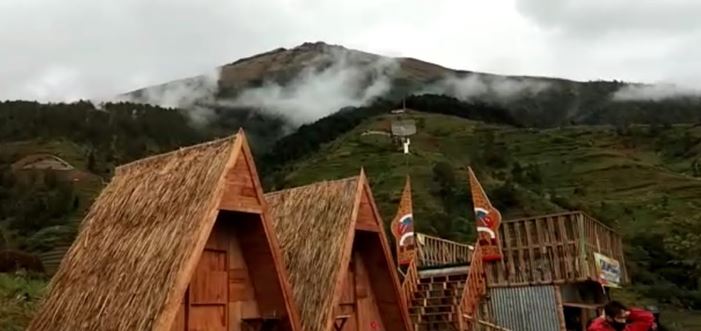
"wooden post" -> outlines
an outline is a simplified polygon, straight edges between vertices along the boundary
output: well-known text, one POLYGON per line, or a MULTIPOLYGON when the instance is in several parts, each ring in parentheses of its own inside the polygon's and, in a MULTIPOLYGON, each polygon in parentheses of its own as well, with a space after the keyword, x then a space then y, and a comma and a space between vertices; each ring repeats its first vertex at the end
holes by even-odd
POLYGON ((562 301, 561 291, 559 285, 553 285, 555 290, 556 301, 558 308, 558 317, 560 325, 560 330, 562 331, 566 331, 566 327, 564 315, 564 307, 562 301))
POLYGON ((589 269, 587 262, 586 245, 586 236, 584 222, 584 215, 580 213, 577 217, 577 221, 579 234, 579 261, 581 269, 584 274, 583 276, 588 277, 592 276, 589 269))

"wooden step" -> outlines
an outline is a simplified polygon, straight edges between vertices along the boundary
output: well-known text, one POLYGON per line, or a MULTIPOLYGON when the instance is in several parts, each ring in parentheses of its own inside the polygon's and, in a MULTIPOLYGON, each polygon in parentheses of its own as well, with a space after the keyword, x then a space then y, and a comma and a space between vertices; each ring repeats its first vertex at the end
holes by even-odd
POLYGON ((439 276, 461 275, 466 276, 469 270, 469 266, 455 266, 457 267, 437 268, 419 270, 418 274, 420 278, 434 277, 439 276))
POLYGON ((450 322, 419 322, 414 324, 414 331, 458 331, 454 323, 450 322))
POLYGON ((459 297, 462 295, 463 287, 455 287, 457 288, 443 289, 428 290, 418 291, 414 292, 414 296, 413 299, 427 299, 441 297, 459 297))
POLYGON ((428 313, 416 314, 409 314, 415 322, 453 322, 457 315, 456 313, 452 312, 426 312, 428 313))
POLYGON ((421 277, 419 282, 422 283, 426 283, 447 282, 460 281, 465 282, 467 278, 467 274, 451 274, 447 275, 435 275, 431 276, 421 277))
POLYGON ((453 305, 457 304, 460 299, 458 296, 445 296, 441 297, 419 298, 412 299, 411 306, 423 306, 444 305, 453 305))
POLYGON ((421 283, 417 284, 417 288, 421 291, 426 290, 449 289, 456 288, 460 288, 464 286, 464 282, 458 281, 452 281, 448 282, 441 282, 425 283, 421 283))
POLYGON ((422 315, 434 313, 454 313, 457 308, 453 305, 434 305, 432 306, 420 306, 410 307, 409 310, 410 314, 418 315, 422 315))

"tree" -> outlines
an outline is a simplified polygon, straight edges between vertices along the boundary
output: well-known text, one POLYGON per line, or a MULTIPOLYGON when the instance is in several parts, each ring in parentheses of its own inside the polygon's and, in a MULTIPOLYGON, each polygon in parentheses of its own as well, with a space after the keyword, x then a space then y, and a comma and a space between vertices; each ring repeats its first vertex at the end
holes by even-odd
POLYGON ((94 173, 98 173, 96 166, 95 153, 94 149, 91 149, 88 155, 87 168, 90 172, 94 173))
POLYGON ((503 212, 510 209, 518 206, 518 196, 515 185, 510 181, 507 180, 506 182, 491 192, 490 196, 493 203, 496 208, 503 212))
POLYGON ((696 278, 701 279, 701 245, 697 245, 701 240, 701 217, 696 216, 687 218, 674 218, 666 220, 666 226, 672 228, 671 232, 664 239, 665 246, 670 252, 674 254, 678 261, 693 268, 696 278))
POLYGON ((517 182, 522 182, 523 180, 523 171, 524 171, 521 165, 518 161, 515 161, 512 167, 512 171, 511 172, 513 179, 517 182))
POLYGON ((455 174, 451 164, 444 161, 442 161, 435 164, 433 168, 433 177, 434 181, 438 183, 441 188, 446 189, 452 189, 453 186, 455 186, 455 174))

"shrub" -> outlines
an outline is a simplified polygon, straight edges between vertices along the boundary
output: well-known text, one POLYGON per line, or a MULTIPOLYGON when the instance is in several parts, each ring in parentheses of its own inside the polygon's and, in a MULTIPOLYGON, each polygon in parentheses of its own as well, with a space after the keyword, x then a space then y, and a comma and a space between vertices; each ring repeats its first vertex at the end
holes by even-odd
POLYGON ((8 249, 6 250, 0 251, 0 272, 15 272, 21 270, 25 270, 31 272, 43 272, 44 269, 40 259, 36 256, 22 251, 8 249))

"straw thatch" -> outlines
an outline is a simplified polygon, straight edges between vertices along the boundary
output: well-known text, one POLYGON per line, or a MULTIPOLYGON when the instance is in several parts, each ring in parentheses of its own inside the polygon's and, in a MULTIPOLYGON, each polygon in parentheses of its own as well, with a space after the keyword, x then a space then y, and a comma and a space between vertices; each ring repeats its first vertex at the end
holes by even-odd
POLYGON ((302 329, 308 331, 325 331, 334 309, 333 300, 339 273, 346 270, 342 264, 343 256, 348 247, 352 233, 353 213, 357 204, 360 176, 341 180, 320 182, 315 184, 267 194, 266 198, 292 286, 294 299, 301 315, 302 329))
POLYGON ((81 231, 52 280, 46 301, 27 330, 151 330, 158 322, 167 304, 180 300, 184 294, 174 290, 186 273, 184 267, 196 252, 197 243, 205 240, 214 223, 211 210, 216 210, 221 190, 219 183, 230 160, 236 140, 236 136, 145 159, 119 168, 110 184, 104 189, 84 220, 81 231))

